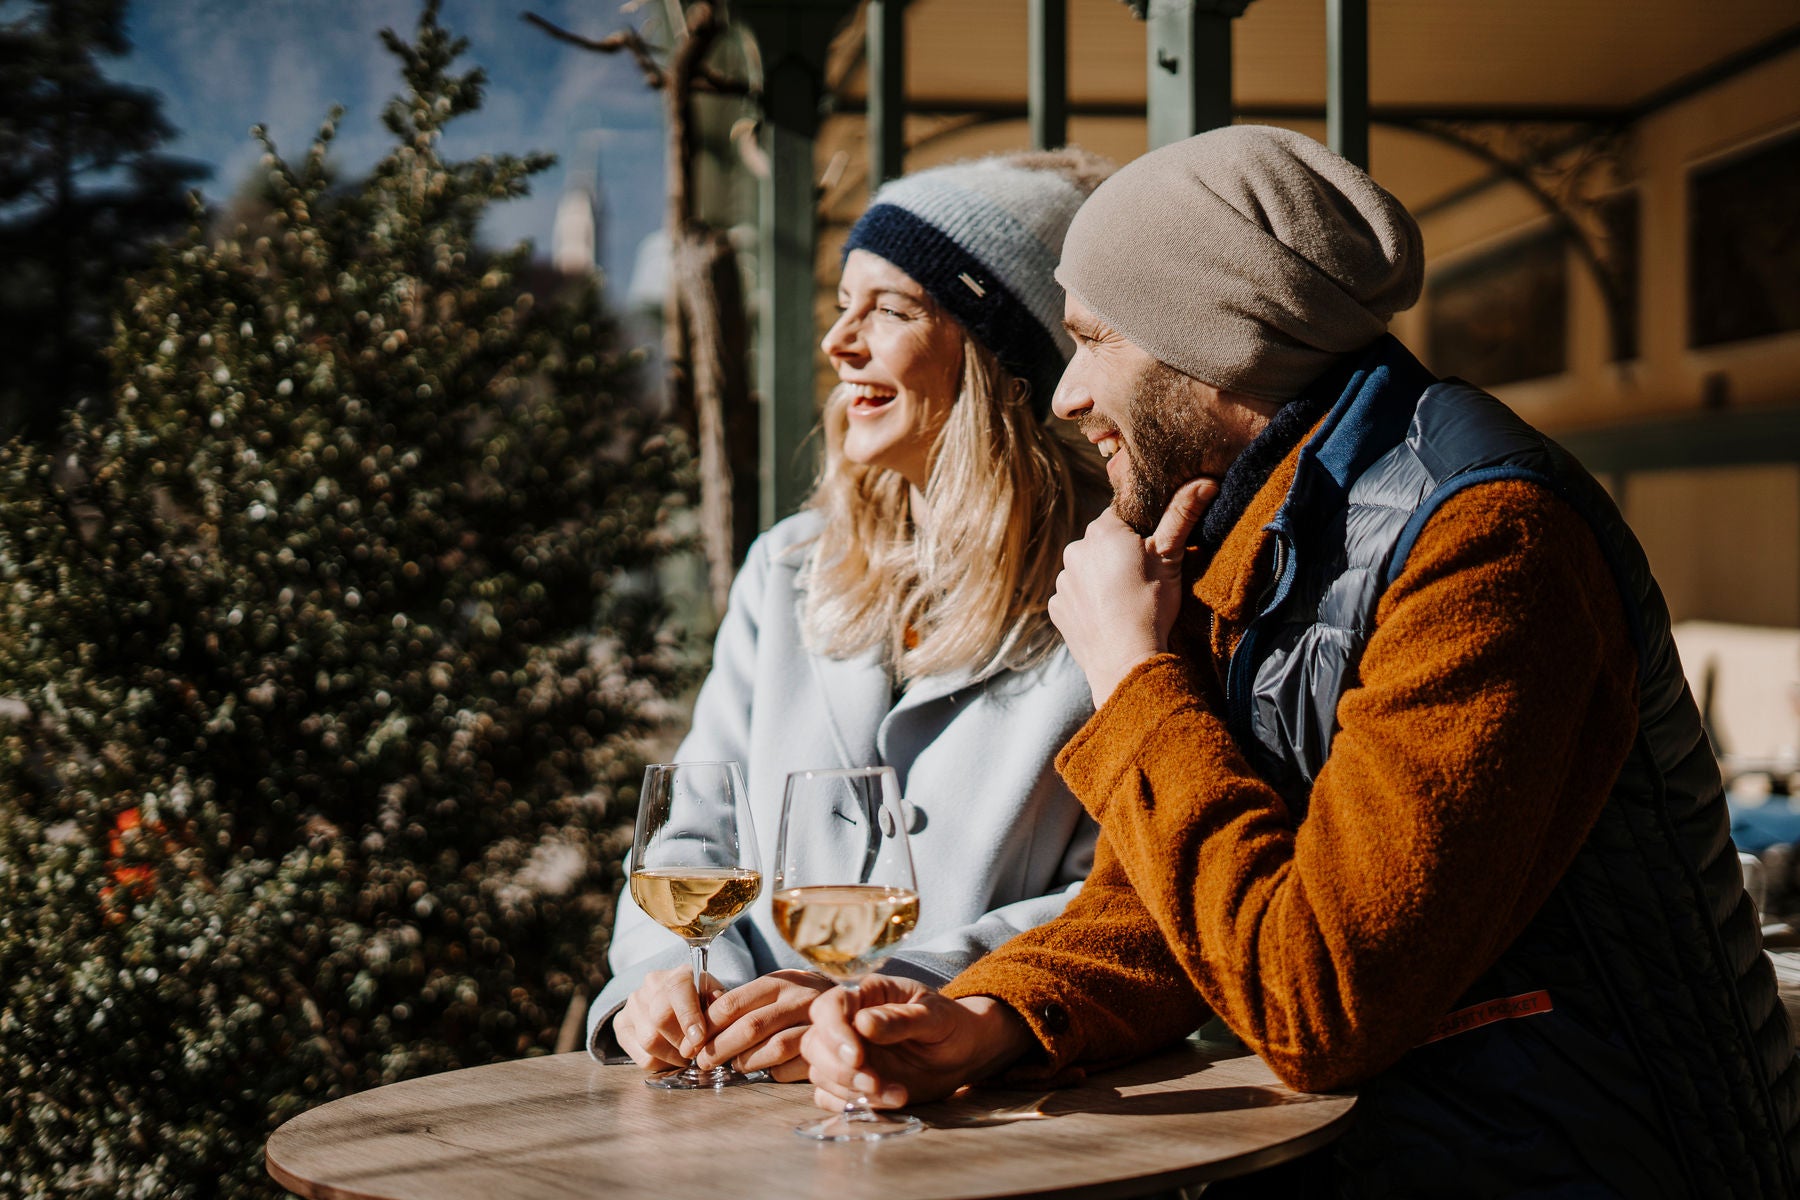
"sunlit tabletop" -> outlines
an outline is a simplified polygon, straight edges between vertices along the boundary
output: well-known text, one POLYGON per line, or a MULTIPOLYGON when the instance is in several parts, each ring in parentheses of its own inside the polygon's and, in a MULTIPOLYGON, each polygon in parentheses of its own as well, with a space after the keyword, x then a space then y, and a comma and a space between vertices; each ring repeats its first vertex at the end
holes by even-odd
POLYGON ((1353 1096, 1301 1094, 1284 1087, 1254 1056, 1225 1057, 1185 1045, 1159 1057, 1090 1078, 1081 1086, 1050 1091, 974 1089, 943 1103, 910 1108, 929 1125, 922 1134, 870 1144, 817 1143, 794 1136, 792 1126, 815 1115, 809 1085, 757 1084, 716 1092, 657 1091, 644 1087, 635 1067, 601 1066, 582 1053, 526 1059, 429 1076, 345 1097, 304 1113, 278 1128, 266 1146, 266 1167, 278 1183, 312 1200, 486 1200, 719 1195, 744 1198, 877 1196, 899 1200, 1008 1196, 1123 1197, 1240 1174, 1294 1157, 1335 1138, 1351 1116, 1353 1096))

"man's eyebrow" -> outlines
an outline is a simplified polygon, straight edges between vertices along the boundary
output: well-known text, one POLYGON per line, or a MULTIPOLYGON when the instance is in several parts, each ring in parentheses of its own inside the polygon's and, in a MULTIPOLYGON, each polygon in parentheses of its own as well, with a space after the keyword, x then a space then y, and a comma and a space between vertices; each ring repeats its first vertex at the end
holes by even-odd
POLYGON ((1063 328, 1072 335, 1085 337, 1091 340, 1096 340, 1104 336, 1104 330, 1095 323, 1065 317, 1062 322, 1063 328))

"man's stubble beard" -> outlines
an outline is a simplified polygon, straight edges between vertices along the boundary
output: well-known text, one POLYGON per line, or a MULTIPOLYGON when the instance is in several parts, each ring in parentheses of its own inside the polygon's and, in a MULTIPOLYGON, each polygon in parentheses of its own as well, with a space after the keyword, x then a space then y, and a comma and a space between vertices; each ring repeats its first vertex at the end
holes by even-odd
POLYGON ((1114 513, 1142 537, 1151 536, 1180 486, 1203 474, 1219 475, 1227 466, 1230 447, 1215 415, 1199 400, 1189 377, 1158 361, 1142 383, 1121 426, 1127 456, 1125 480, 1114 492, 1114 513))

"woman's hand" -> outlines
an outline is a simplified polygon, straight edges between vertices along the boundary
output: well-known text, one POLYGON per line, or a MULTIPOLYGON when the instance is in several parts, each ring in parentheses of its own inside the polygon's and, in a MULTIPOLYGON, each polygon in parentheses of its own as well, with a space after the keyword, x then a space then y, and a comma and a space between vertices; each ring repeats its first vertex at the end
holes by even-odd
POLYGON ((776 1081, 789 1082, 806 1079, 808 1067, 799 1050, 810 1021, 808 1014, 811 1003, 820 994, 835 986, 826 976, 798 970, 779 970, 758 978, 713 1000, 706 1016, 716 1032, 699 1053, 698 1065, 705 1069, 728 1062, 741 1071, 766 1070, 776 1081))
MULTIPOLYGON (((684 1067, 706 1040, 708 1027, 695 991, 691 967, 651 972, 613 1018, 613 1034, 619 1045, 643 1070, 655 1072, 684 1067)), ((726 993, 709 974, 705 979, 709 1001, 726 993)))

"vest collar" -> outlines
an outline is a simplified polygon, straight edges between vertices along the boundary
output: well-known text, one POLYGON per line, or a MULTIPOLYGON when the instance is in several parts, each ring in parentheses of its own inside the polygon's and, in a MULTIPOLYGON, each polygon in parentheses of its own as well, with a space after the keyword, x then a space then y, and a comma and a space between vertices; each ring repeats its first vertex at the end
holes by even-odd
POLYGON ((1273 469, 1261 489, 1257 492, 1193 586, 1193 596, 1222 620, 1242 624, 1255 615, 1255 603, 1262 588, 1262 566, 1269 557, 1274 535, 1269 529, 1290 489, 1304 442, 1295 446, 1273 469))
POLYGON ((1407 435, 1420 394, 1436 380, 1394 336, 1385 334, 1351 362, 1347 375, 1329 371, 1321 383, 1341 385, 1336 401, 1308 435, 1276 465, 1192 587, 1194 596, 1222 620, 1242 624, 1256 618, 1266 598, 1266 571, 1277 537, 1291 537, 1303 513, 1341 509, 1352 481, 1407 435))
POLYGON ((1294 528, 1298 513, 1322 507, 1326 511, 1336 511, 1343 504, 1352 482, 1408 435, 1420 395, 1438 380, 1392 335, 1384 335, 1364 351, 1344 383, 1338 399, 1299 454, 1292 491, 1274 521, 1284 531, 1294 528))

